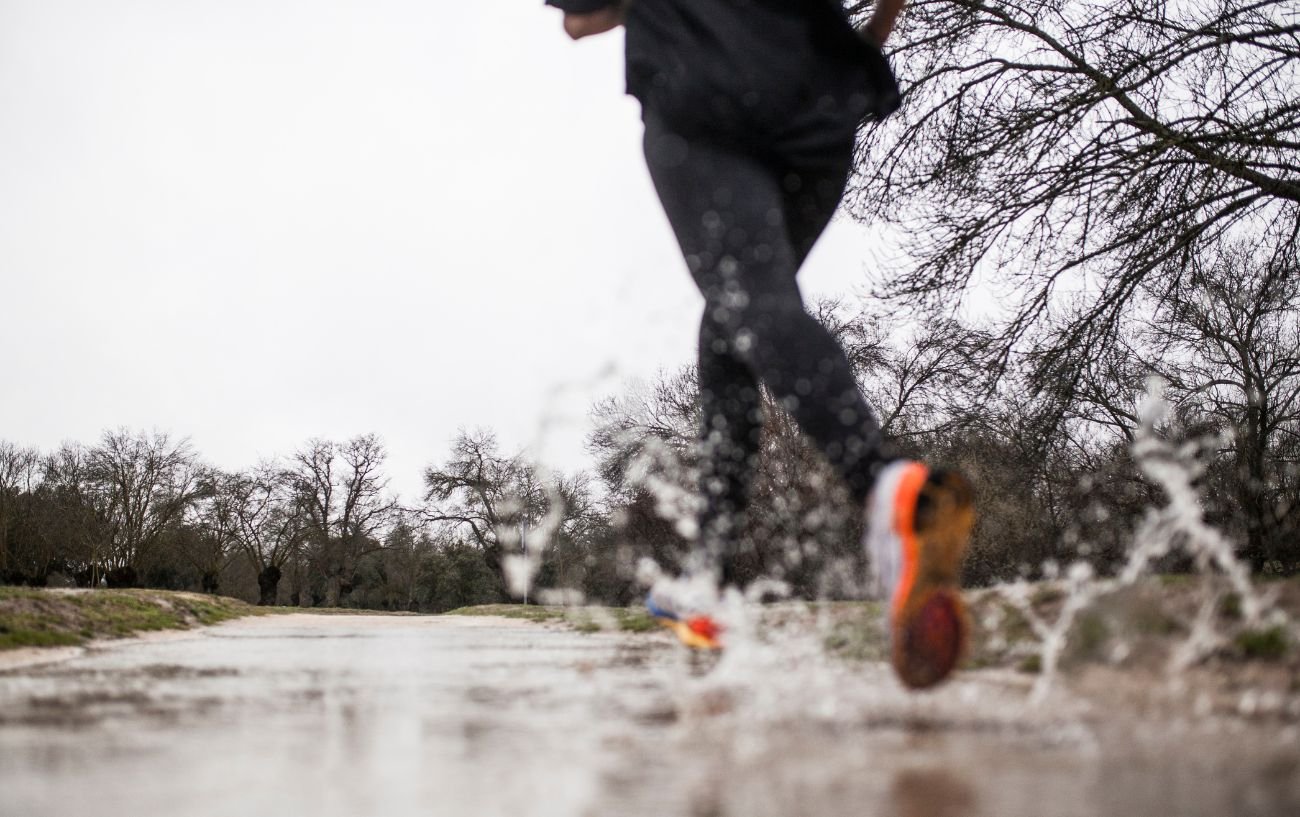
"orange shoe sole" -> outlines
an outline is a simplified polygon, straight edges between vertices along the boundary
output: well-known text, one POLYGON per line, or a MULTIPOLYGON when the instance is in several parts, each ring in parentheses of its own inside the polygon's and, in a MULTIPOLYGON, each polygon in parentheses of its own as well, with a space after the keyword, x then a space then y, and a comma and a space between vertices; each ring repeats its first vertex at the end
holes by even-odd
POLYGON ((901 572, 891 602, 892 665, 905 686, 915 689, 926 689, 946 680, 967 653, 970 629, 968 616, 960 591, 960 570, 974 522, 972 492, 966 480, 953 472, 931 472, 919 463, 907 469, 894 496, 894 527, 902 548, 901 572))
POLYGON ((702 650, 719 650, 723 648, 720 639, 720 629, 708 616, 699 616, 686 621, 663 618, 659 619, 661 625, 673 632, 682 644, 693 649, 702 650))

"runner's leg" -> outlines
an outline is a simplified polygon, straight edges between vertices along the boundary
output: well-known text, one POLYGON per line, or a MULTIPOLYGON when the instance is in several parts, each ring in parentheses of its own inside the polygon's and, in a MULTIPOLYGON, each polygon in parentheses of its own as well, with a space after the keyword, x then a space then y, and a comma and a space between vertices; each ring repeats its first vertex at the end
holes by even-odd
POLYGON ((748 365, 732 351, 726 336, 720 333, 712 320, 701 321, 699 343, 698 376, 701 415, 700 488, 703 505, 699 517, 701 549, 718 568, 723 585, 743 583, 736 560, 741 549, 740 534, 745 525, 753 479, 760 450, 761 419, 760 388, 756 377, 748 365))
MULTIPOLYGON (((787 170, 783 179, 785 210, 788 230, 800 267, 827 226, 841 200, 851 168, 852 144, 850 140, 841 146, 822 148, 812 154, 819 160, 816 164, 801 162, 798 170, 787 170)), ((845 425, 844 452, 836 467, 845 479, 851 495, 856 503, 864 502, 883 463, 892 458, 885 450, 885 443, 874 415, 854 380, 850 391, 826 397, 839 407, 840 420, 845 425)))
MULTIPOLYGON (((842 349, 824 328, 804 310, 795 277, 811 243, 807 218, 790 219, 786 176, 740 148, 679 136, 646 110, 646 153, 651 175, 692 274, 706 301, 701 328, 701 388, 705 411, 704 543, 725 565, 735 551, 734 526, 716 520, 743 512, 758 447, 756 430, 757 380, 766 385, 863 499, 869 484, 870 466, 879 461, 880 434, 854 380, 842 349), (796 247, 794 232, 807 247, 796 247)), ((821 196, 833 208, 839 190, 821 196)), ((830 212, 818 216, 823 227, 830 212)))

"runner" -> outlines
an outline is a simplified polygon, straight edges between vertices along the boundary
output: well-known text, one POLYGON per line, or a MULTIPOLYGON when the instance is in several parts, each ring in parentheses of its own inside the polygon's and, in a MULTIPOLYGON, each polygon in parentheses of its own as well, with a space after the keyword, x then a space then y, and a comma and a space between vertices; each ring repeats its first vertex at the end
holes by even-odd
MULTIPOLYGON (((694 569, 711 571, 724 585, 734 583, 738 532, 743 529, 760 442, 760 384, 768 389, 826 456, 867 514, 866 546, 879 589, 890 595, 892 659, 900 678, 913 688, 934 685, 948 676, 965 650, 969 627, 959 589, 959 570, 973 520, 971 494, 964 478, 891 457, 842 350, 826 329, 805 311, 795 276, 838 205, 851 170, 856 131, 863 119, 880 119, 899 107, 899 88, 880 48, 889 37, 904 0, 881 0, 863 33, 856 32, 835 0, 546 0, 565 12, 564 29, 575 40, 625 26, 627 89, 642 105, 645 154, 652 180, 705 305, 700 329, 698 371, 702 416, 700 489, 704 500, 694 569)), ((707 611, 688 611, 668 595, 655 592, 647 606, 691 647, 717 648, 722 634, 707 611)))

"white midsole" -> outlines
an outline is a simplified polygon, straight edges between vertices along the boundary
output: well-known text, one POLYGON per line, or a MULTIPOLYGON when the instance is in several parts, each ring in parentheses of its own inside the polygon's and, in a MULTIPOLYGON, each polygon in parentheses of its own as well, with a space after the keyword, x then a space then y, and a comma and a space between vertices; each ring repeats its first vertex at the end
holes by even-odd
POLYGON ((890 464, 881 471, 867 503, 864 545, 869 561, 872 582, 869 590, 873 597, 879 599, 891 599, 902 571, 902 541, 898 532, 894 512, 895 496, 906 469, 915 464, 908 460, 900 460, 890 464))

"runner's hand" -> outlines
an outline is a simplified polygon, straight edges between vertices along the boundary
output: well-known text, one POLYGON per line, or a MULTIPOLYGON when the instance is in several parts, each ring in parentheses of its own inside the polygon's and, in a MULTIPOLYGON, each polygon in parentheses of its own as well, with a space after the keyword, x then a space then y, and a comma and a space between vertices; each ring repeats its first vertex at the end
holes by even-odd
POLYGON ((878 47, 883 47, 894 29, 895 22, 907 0, 877 0, 872 17, 861 31, 862 36, 878 47))
POLYGON ((859 34, 866 40, 874 45, 878 48, 883 48, 884 44, 886 40, 892 32, 892 23, 881 23, 874 19, 866 25, 859 29, 859 34))
POLYGON ((623 3, 585 14, 569 13, 564 14, 564 30, 572 39, 576 40, 589 36, 605 33, 623 24, 625 9, 623 3))

